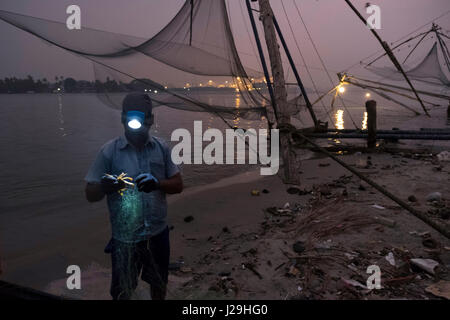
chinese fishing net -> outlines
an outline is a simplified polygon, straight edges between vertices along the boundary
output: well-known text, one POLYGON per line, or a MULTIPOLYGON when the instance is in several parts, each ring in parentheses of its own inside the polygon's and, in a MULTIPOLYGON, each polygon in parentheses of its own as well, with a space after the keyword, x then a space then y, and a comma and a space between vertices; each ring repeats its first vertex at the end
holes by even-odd
MULTIPOLYGON (((162 105, 177 109, 200 112, 209 112, 223 119, 234 119, 238 117, 251 120, 256 120, 266 117, 266 108, 270 103, 262 73, 244 66, 241 61, 232 34, 225 0, 194 0, 186 1, 174 18, 154 36, 148 39, 89 28, 84 26, 78 31, 69 30, 65 23, 4 11, 0 11, 1 19, 56 46, 83 57, 92 61, 95 75, 95 88, 100 99, 110 107, 120 109, 123 98, 129 92, 148 92, 155 106, 162 105), (205 95, 213 86, 225 95, 240 94, 240 103, 238 107, 232 99, 211 99, 211 95, 205 95)), ((304 105, 301 95, 295 94, 289 101, 289 112, 294 116, 299 113, 304 105)))

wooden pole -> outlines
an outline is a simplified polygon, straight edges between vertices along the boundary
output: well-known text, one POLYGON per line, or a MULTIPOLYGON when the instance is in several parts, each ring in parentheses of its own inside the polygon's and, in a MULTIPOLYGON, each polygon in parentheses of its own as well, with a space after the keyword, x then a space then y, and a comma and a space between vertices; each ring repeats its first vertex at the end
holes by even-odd
POLYGON ((376 101, 374 100, 370 100, 366 102, 367 122, 367 130, 368 134, 367 143, 368 148, 372 149, 376 147, 377 132, 377 120, 376 105, 376 101))
MULTIPOLYGON (((273 12, 268 0, 259 0, 260 14, 260 19, 263 23, 265 38, 270 60, 273 80, 273 85, 276 113, 278 118, 277 126, 284 125, 290 125, 290 115, 288 110, 287 93, 285 83, 284 73, 278 41, 273 21, 273 12)), ((280 149, 284 167, 284 182, 288 184, 300 184, 300 163, 296 154, 290 143, 290 133, 286 130, 280 130, 280 149)))

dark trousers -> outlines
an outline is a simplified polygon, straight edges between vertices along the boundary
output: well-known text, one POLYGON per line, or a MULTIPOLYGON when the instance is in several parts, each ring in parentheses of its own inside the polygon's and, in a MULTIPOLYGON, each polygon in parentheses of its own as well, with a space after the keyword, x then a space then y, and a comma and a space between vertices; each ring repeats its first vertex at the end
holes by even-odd
POLYGON ((169 234, 169 230, 167 227, 164 231, 152 237, 148 240, 130 244, 113 239, 111 243, 112 279, 110 293, 114 300, 128 300, 136 288, 138 283, 138 278, 140 274, 142 280, 150 284, 152 299, 164 299, 168 280, 168 269, 170 253, 169 234))

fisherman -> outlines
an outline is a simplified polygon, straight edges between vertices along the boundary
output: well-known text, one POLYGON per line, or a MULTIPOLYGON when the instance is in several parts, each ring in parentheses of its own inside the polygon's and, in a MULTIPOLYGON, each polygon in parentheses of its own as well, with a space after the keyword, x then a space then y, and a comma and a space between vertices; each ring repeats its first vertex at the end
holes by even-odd
POLYGON ((170 249, 169 242, 169 230, 167 224, 167 209, 166 194, 182 193, 183 183, 179 168, 172 162, 170 149, 163 140, 149 134, 149 130, 153 122, 152 103, 148 95, 135 93, 126 95, 122 107, 122 122, 125 134, 106 143, 100 150, 85 178, 87 183, 85 191, 87 200, 93 202, 102 200, 106 194, 112 230, 112 238, 105 249, 105 253, 111 253, 112 275, 110 294, 114 300, 128 300, 136 288, 140 273, 142 280, 150 284, 150 292, 152 300, 164 300, 166 295, 170 249), (123 173, 134 180, 123 179, 123 173))

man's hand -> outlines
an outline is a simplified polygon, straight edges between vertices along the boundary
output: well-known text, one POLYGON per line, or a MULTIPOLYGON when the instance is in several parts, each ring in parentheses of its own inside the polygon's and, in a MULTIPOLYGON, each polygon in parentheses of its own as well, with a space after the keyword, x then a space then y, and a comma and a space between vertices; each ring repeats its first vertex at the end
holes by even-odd
POLYGON ((148 193, 159 189, 160 187, 160 183, 157 178, 155 178, 152 174, 148 173, 143 173, 145 174, 140 174, 135 180, 136 183, 139 191, 148 193))
POLYGON ((126 183, 122 182, 124 181, 118 180, 116 176, 106 175, 104 175, 101 179, 101 188, 104 193, 108 195, 118 191, 124 188, 126 183))

